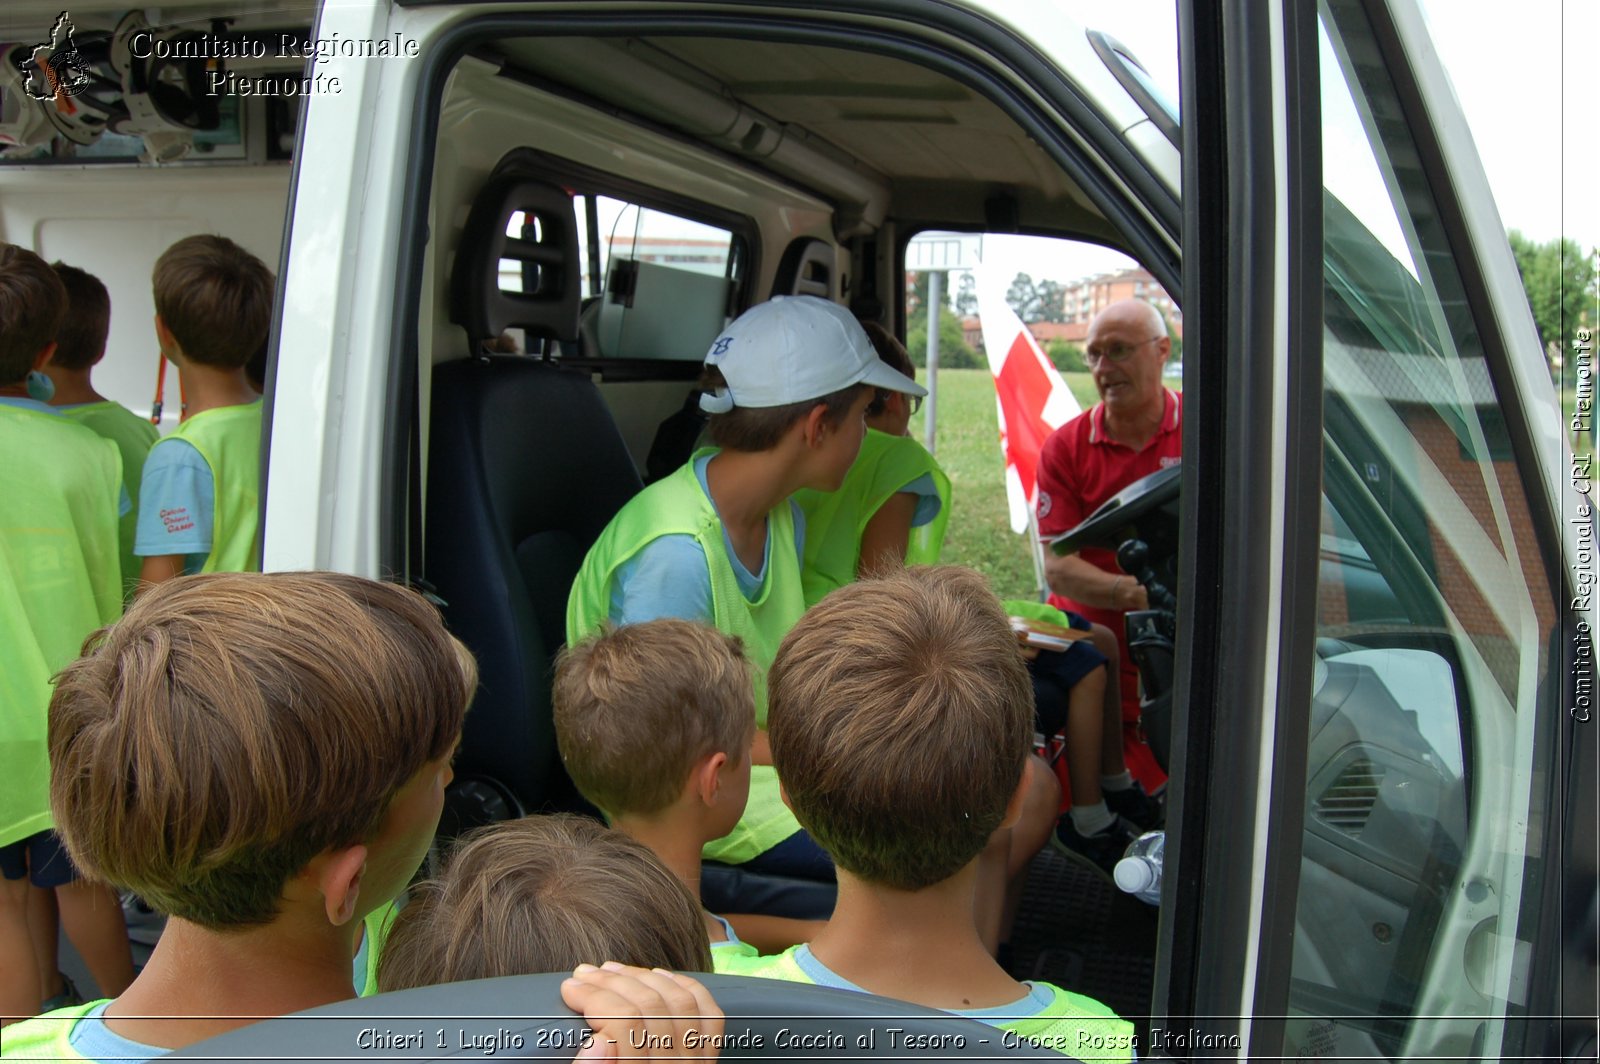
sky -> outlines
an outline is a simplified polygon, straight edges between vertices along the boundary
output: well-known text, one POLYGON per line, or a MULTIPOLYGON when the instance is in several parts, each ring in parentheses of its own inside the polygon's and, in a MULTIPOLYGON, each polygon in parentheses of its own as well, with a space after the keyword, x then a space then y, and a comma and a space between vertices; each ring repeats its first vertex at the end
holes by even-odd
MULTIPOLYGON (((1600 94, 1596 89, 1593 46, 1600 38, 1600 4, 1592 0, 1517 0, 1514 18, 1504 0, 1419 0, 1435 46, 1464 112, 1504 225, 1540 242, 1564 236, 1574 239, 1586 252, 1600 246, 1600 94)), ((1058 0, 1064 10, 1085 25, 1105 30, 1137 54, 1157 83, 1176 100, 1178 78, 1174 0, 1058 0)), ((1064 281, 1132 264, 1130 260, 1099 248, 1064 257, 1059 242, 988 237, 984 259, 1005 279, 1022 272, 1064 281)), ((1328 150, 1327 178, 1332 190, 1353 207, 1404 262, 1409 259, 1370 155, 1328 150)), ((1363 141, 1348 99, 1330 99, 1324 141, 1330 148, 1363 141)), ((1331 55, 1325 39, 1322 54, 1325 68, 1331 55)))

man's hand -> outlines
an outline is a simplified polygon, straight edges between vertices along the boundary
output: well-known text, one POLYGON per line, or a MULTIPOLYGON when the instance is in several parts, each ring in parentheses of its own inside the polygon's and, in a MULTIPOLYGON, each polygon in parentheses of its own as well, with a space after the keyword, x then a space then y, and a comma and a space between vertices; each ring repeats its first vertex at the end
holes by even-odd
POLYGON ((1119 573, 1109 573, 1086 561, 1076 554, 1056 555, 1047 551, 1045 559, 1046 580, 1051 590, 1065 597, 1086 605, 1124 611, 1148 609, 1148 592, 1134 577, 1119 573))
POLYGON ((724 1016, 709 992, 695 978, 659 969, 651 970, 609 962, 600 967, 581 964, 561 986, 563 1002, 582 1015, 595 1034, 576 1056, 574 1060, 616 1060, 626 1058, 675 1058, 708 1059, 719 1055, 724 1016))

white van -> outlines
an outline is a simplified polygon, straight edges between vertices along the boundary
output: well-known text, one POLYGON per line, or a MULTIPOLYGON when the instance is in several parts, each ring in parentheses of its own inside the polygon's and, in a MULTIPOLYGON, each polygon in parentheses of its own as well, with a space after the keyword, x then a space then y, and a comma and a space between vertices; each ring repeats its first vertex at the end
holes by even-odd
MULTIPOLYGON (((1509 249, 1481 167, 1414 0, 1178 0, 1182 121, 1127 50, 1034 0, 477 0, 177 1, 126 20, 123 0, 71 6, 85 84, 72 114, 28 98, 7 70, 0 131, 17 143, 0 162, 0 237, 100 272, 111 285, 124 347, 140 350, 149 264, 170 241, 195 230, 224 232, 279 265, 280 305, 271 345, 263 562, 268 569, 333 568, 430 586, 484 666, 463 756, 462 816, 493 816, 562 798, 549 717, 546 667, 560 644, 566 589, 590 541, 642 480, 682 459, 695 427, 683 410, 705 347, 728 316, 775 293, 822 294, 904 329, 904 248, 918 231, 1024 233, 1101 243, 1135 258, 1183 307, 1185 424, 1183 472, 1148 508, 1177 596, 1166 877, 1141 1056, 1592 1059, 1595 1053, 1597 891, 1591 456, 1572 453, 1509 249)), ((60 3, 6 0, 0 41, 46 42, 60 3)), ((142 371, 112 391, 143 403, 142 371)))

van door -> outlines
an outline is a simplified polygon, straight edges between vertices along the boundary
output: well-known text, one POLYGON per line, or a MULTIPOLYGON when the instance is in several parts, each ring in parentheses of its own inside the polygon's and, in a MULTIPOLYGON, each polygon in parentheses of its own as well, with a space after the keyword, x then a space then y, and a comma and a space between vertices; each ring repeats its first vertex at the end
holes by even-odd
POLYGON ((1183 491, 1185 506, 1177 702, 1189 708, 1176 737, 1167 891, 1151 1053, 1346 1058, 1512 1058, 1575 1053, 1593 1033, 1594 968, 1594 747, 1591 612, 1593 521, 1586 467, 1571 467, 1554 394, 1488 186, 1412 0, 1239 3, 1182 3, 1185 329, 1206 370, 1188 382, 1183 491))

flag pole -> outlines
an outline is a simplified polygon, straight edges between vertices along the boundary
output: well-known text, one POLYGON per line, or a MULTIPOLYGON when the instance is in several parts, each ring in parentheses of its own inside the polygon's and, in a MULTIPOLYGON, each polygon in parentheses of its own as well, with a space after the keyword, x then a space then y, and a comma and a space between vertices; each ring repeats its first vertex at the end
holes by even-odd
POLYGON ((1038 601, 1044 601, 1048 598, 1049 588, 1044 565, 1043 547, 1038 528, 1036 506, 1029 504, 1028 509, 1028 520, 1027 533, 1030 538, 1030 556, 1033 562, 1038 601))

